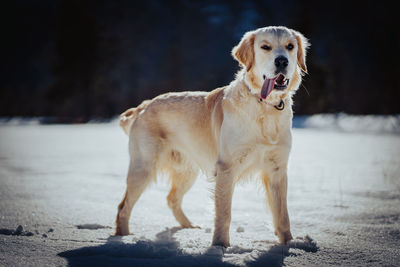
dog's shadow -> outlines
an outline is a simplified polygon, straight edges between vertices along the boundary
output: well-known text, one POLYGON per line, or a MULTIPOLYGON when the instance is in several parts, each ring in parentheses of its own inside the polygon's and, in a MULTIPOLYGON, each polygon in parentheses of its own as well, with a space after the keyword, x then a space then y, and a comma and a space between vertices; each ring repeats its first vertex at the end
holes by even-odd
MULTIPOLYGON (((89 246, 73 250, 69 250, 59 253, 58 256, 65 258, 71 267, 80 266, 237 266, 223 260, 224 250, 219 247, 210 247, 205 253, 201 254, 191 255, 183 252, 178 241, 174 238, 174 234, 182 229, 182 227, 169 228, 157 234, 155 240, 140 240, 132 244, 123 243, 121 237, 117 236, 110 236, 105 244, 97 246, 89 246)), ((314 241, 310 247, 310 242, 307 238, 302 241, 296 241, 287 246, 279 245, 275 245, 265 252, 259 252, 257 259, 245 260, 245 264, 249 266, 283 266, 285 257, 292 255, 289 251, 289 248, 295 248, 303 250, 307 252, 316 252, 318 249, 314 241)), ((250 251, 236 246, 231 249, 227 249, 226 253, 241 254, 250 251)))

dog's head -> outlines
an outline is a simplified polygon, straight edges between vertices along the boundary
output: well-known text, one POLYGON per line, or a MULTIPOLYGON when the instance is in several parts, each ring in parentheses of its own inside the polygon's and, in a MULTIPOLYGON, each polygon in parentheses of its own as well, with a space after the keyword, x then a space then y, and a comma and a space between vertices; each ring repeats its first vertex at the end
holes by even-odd
POLYGON ((269 99, 279 98, 283 95, 296 91, 300 84, 302 72, 306 73, 307 69, 305 61, 306 54, 306 50, 309 44, 306 38, 299 32, 283 27, 266 27, 251 31, 246 33, 238 45, 232 49, 232 56, 240 63, 247 73, 246 78, 253 93, 259 94, 261 98, 265 99, 270 95, 269 99))

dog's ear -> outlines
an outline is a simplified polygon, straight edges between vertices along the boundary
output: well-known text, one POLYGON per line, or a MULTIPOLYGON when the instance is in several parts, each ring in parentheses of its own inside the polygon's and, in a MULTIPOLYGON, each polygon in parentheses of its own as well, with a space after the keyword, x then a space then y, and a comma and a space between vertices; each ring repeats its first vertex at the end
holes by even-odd
POLYGON ((299 66, 303 72, 307 73, 306 58, 306 54, 307 50, 310 45, 310 44, 306 38, 300 33, 296 31, 293 31, 297 41, 298 46, 297 55, 297 61, 299 66))
POLYGON ((243 37, 239 44, 232 49, 232 55, 242 66, 246 68, 246 71, 248 71, 253 67, 254 63, 254 42, 255 36, 254 32, 247 32, 243 37))

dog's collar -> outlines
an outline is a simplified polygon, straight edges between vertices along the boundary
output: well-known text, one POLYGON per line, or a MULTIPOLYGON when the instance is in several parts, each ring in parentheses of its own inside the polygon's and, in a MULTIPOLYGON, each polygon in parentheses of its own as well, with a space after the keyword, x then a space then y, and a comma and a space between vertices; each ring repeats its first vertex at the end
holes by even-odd
MULTIPOLYGON (((283 100, 281 99, 279 104, 278 105, 274 105, 274 108, 280 111, 281 111, 285 108, 285 104, 283 100)), ((261 102, 264 100, 261 98, 258 100, 261 102)))
MULTIPOLYGON (((244 73, 243 78, 243 82, 247 88, 250 94, 258 98, 260 103, 263 102, 263 99, 258 96, 254 95, 251 90, 250 86, 247 81, 246 78, 246 73, 244 73)), ((275 105, 265 102, 267 104, 273 105, 273 107, 279 111, 282 111, 285 107, 285 103, 283 99, 280 99, 280 100, 279 104, 275 105)))
MULTIPOLYGON (((274 109, 275 108, 280 111, 280 110, 284 110, 285 108, 285 101, 284 103, 283 99, 281 99, 281 103, 280 101, 278 105, 274 105, 274 109)), ((260 102, 262 102, 262 98, 260 98, 260 102)))

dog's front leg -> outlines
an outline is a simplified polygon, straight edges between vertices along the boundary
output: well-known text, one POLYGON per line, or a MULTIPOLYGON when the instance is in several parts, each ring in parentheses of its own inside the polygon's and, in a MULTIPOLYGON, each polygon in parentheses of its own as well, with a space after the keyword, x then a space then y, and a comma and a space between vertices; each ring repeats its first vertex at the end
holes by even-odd
POLYGON ((216 175, 216 185, 214 194, 215 202, 215 226, 213 238, 212 245, 219 246, 228 247, 230 246, 229 237, 229 232, 231 217, 231 206, 234 184, 234 178, 232 175, 231 168, 226 164, 219 161, 216 167, 217 174, 216 175))
POLYGON ((287 244, 292 238, 290 228, 290 224, 288 212, 287 207, 287 176, 285 168, 274 167, 276 168, 267 175, 264 171, 262 178, 266 190, 268 202, 273 218, 275 233, 279 239, 282 244, 287 244))

